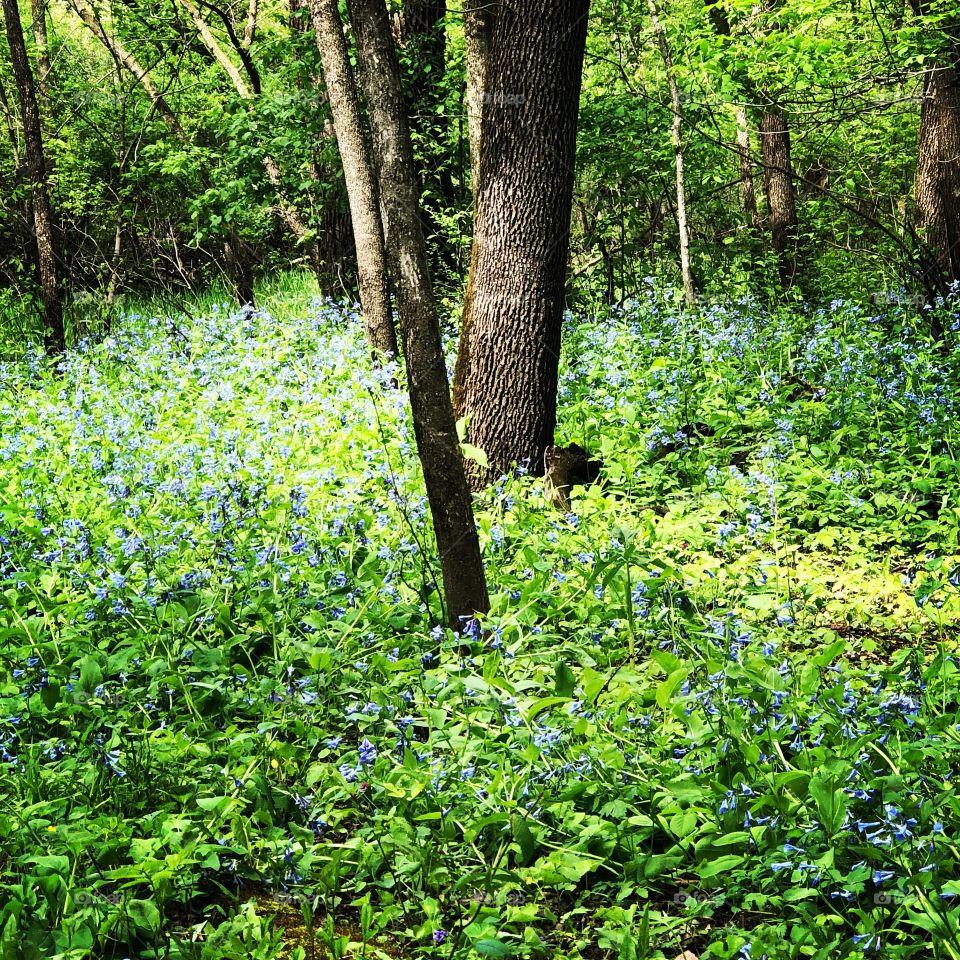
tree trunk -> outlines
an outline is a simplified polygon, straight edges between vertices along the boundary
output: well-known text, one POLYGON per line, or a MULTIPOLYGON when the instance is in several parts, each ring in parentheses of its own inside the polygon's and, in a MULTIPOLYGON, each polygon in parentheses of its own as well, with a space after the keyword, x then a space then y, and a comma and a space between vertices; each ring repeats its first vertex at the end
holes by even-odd
POLYGON ((772 106, 765 111, 759 127, 764 174, 764 180, 773 249, 776 253, 781 284, 784 289, 791 289, 797 278, 797 234, 798 226, 791 159, 790 130, 785 116, 779 108, 772 106))
POLYGON ((377 353, 398 356, 398 345, 391 310, 384 234, 374 178, 361 118, 360 101, 336 0, 312 0, 311 12, 348 193, 356 249, 361 303, 368 343, 377 353))
POLYGON ((691 267, 689 230, 687 212, 682 134, 682 107, 679 89, 673 69, 673 63, 667 36, 659 17, 655 0, 648 0, 648 8, 655 37, 665 66, 671 101, 671 140, 675 155, 677 214, 682 279, 686 304, 692 311, 697 305, 697 296, 691 267))
MULTIPOLYGON (((745 105, 737 105, 736 112, 737 133, 736 140, 738 153, 742 203, 744 212, 747 216, 750 227, 756 230, 761 226, 753 179, 753 167, 751 156, 748 115, 745 105)), ((729 38, 732 34, 732 27, 726 11, 722 5, 714 0, 706 0, 710 19, 718 36, 729 38)), ((752 84, 746 83, 750 87, 752 93, 752 84)))
POLYGON ((481 157, 480 144, 490 40, 491 10, 486 0, 463 0, 463 7, 466 65, 466 84, 465 99, 468 122, 468 132, 474 211, 475 217, 479 189, 480 161, 481 157))
POLYGON ((470 442, 485 451, 490 467, 471 464, 468 473, 475 490, 520 463, 536 475, 542 474, 544 452, 553 442, 556 419, 557 384, 574 177, 577 120, 589 0, 524 0, 523 4, 487 5, 474 43, 483 77, 472 82, 480 97, 480 132, 474 151, 475 226, 453 396, 458 417, 467 416, 470 442))
POLYGON ((751 153, 749 126, 747 110, 745 106, 739 105, 736 110, 737 133, 736 138, 739 157, 739 168, 741 184, 741 194, 743 210, 747 217, 749 225, 754 231, 760 228, 760 220, 753 178, 753 163, 751 153))
POLYGON ((253 255, 249 245, 232 230, 223 245, 226 273, 234 287, 235 296, 240 306, 255 306, 253 255))
POLYGON ((192 0, 179 0, 187 11, 206 47, 217 61, 230 79, 239 96, 243 99, 250 99, 251 91, 239 70, 223 49, 197 7, 192 0))
POLYGON ((31 0, 32 25, 36 51, 37 69, 37 89, 41 98, 45 101, 49 99, 49 76, 51 72, 51 67, 46 19, 47 5, 45 0, 31 0))
POLYGON ((951 282, 960 280, 960 68, 942 63, 927 70, 924 80, 915 186, 917 226, 929 251, 924 258, 924 272, 933 289, 944 292, 951 282))
POLYGON ((351 0, 348 4, 357 41, 358 57, 368 107, 374 154, 376 159, 390 266, 396 289, 415 432, 440 555, 448 621, 452 628, 461 630, 468 619, 490 607, 472 504, 460 451, 421 223, 415 164, 401 88, 399 68, 384 0, 351 0))
POLYGON ((256 33, 258 17, 258 0, 248 0, 248 9, 243 38, 243 45, 247 50, 251 47, 254 41, 256 33))
POLYGON ((2 0, 3 9, 14 77, 20 99, 27 173, 29 177, 35 239, 36 259, 41 288, 45 348, 51 356, 62 354, 65 349, 65 332, 58 276, 59 255, 48 190, 47 170, 43 146, 42 131, 33 75, 29 64, 17 0, 2 0))

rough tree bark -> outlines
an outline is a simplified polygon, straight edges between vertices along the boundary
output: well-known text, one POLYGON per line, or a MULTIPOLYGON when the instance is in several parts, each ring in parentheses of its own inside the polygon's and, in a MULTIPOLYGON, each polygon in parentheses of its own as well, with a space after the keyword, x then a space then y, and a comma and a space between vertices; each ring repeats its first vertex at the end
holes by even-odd
POLYGON ((356 250, 361 303, 368 343, 379 353, 397 356, 398 346, 391 310, 384 232, 370 158, 362 122, 360 101, 336 0, 312 0, 311 13, 348 194, 356 250))
MULTIPOLYGON (((960 20, 953 6, 951 15, 932 21, 933 36, 940 51, 936 60, 925 70, 914 187, 916 225, 926 249, 921 252, 921 273, 929 292, 943 294, 953 281, 960 281, 960 20)), ((919 19, 946 12, 947 4, 938 5, 934 0, 911 0, 911 8, 919 19)))
POLYGON ((486 0, 463 0, 463 8, 466 66, 466 82, 465 99, 468 123, 469 155, 473 189, 474 217, 477 203, 481 152, 480 147, 487 68, 489 55, 490 21, 490 6, 486 0))
POLYGON ((783 111, 771 105, 763 115, 759 127, 765 186, 772 245, 777 257, 780 280, 784 289, 791 289, 797 278, 797 237, 798 225, 791 155, 790 129, 783 111))
POLYGON ((456 429, 422 227, 415 164, 400 81, 400 75, 385 0, 351 0, 348 4, 356 37, 362 81, 366 95, 381 197, 390 266, 396 289, 414 426, 441 562, 448 621, 454 629, 462 629, 466 620, 490 607, 478 537, 456 429))
POLYGON ((955 64, 939 64, 927 70, 924 80, 915 186, 917 226, 929 251, 926 258, 924 273, 933 289, 943 292, 952 281, 960 281, 960 70, 955 64))
POLYGON ((474 10, 471 64, 483 74, 473 80, 472 124, 479 120, 479 137, 471 130, 475 205, 474 237, 454 386, 456 415, 468 418, 469 441, 484 451, 490 466, 469 465, 469 480, 476 490, 516 464, 525 464, 533 474, 542 474, 545 448, 552 444, 556 421, 557 382, 573 189, 577 122, 589 0, 514 0, 474 10))
POLYGON ((30 182, 30 196, 33 218, 36 261, 41 287, 42 312, 45 348, 52 357, 62 354, 65 349, 65 333, 58 273, 59 254, 48 189, 47 167, 44 153, 42 131, 34 80, 28 58, 17 0, 2 0, 3 10, 14 78, 20 100, 27 174, 30 182))
POLYGON ((675 155, 675 166, 678 228, 682 279, 686 304, 692 311, 697 305, 697 296, 690 258, 690 238, 685 183, 684 160, 682 134, 682 105, 679 89, 674 72, 671 52, 666 32, 660 20, 656 0, 648 0, 648 8, 655 38, 665 66, 671 102, 671 140, 675 155))

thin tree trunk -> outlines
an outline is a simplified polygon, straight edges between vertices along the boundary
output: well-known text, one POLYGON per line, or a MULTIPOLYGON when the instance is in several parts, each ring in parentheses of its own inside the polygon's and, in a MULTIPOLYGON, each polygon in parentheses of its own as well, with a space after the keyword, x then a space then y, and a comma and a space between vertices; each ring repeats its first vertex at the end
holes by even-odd
POLYGON ((21 162, 18 132, 14 120, 14 116, 9 104, 5 88, 0 77, 0 111, 3 115, 7 131, 12 153, 14 171, 18 170, 21 162))
POLYGON ((736 139, 739 156, 739 168, 741 184, 741 194, 743 209, 748 219, 749 226, 754 230, 758 230, 761 224, 754 185, 748 114, 745 106, 739 104, 736 109, 736 117, 737 129, 736 139))
POLYGON ((33 33, 36 49, 37 73, 37 89, 41 98, 46 102, 49 98, 49 88, 48 81, 51 69, 46 19, 46 0, 31 0, 31 9, 33 33))
MULTIPOLYGON (((753 178, 753 165, 751 157, 748 114, 745 106, 739 104, 736 109, 736 117, 737 129, 736 140, 739 157, 739 167, 743 210, 747 216, 750 227, 756 230, 761 226, 753 178)), ((709 16, 717 34, 722 37, 730 37, 732 33, 730 21, 724 6, 712 0, 706 0, 709 16)), ((754 5, 754 11, 760 9, 754 5)))
POLYGON ((240 306, 255 306, 255 301, 253 263, 249 245, 238 236, 235 232, 231 231, 223 246, 226 271, 235 288, 235 292, 240 306))
POLYGON ((489 58, 491 19, 491 9, 487 0, 463 0, 464 29, 466 60, 466 85, 465 98, 468 122, 469 151, 473 190, 474 216, 479 193, 481 152, 480 146, 486 90, 487 66, 489 58))
POLYGON ((489 601, 478 537, 458 439, 420 216, 415 164, 400 83, 400 74, 384 0, 351 0, 348 4, 357 41, 358 55, 370 119, 391 272, 395 281, 414 425, 442 567, 448 622, 458 631, 475 613, 488 611, 489 601))
POLYGON ((122 250, 122 222, 118 220, 115 231, 114 249, 106 295, 107 321, 107 330, 109 333, 109 316, 115 301, 120 271, 120 262, 122 250))
POLYGON ((258 0, 249 0, 247 15, 243 39, 243 44, 246 49, 250 48, 254 41, 256 33, 258 14, 258 0))
POLYGON ((785 115, 779 108, 772 106, 765 111, 759 127, 764 173, 764 180, 770 223, 772 246, 777 256, 780 281, 784 289, 791 289, 797 278, 797 236, 798 226, 791 156, 790 130, 785 115))
POLYGON ((220 45, 195 4, 190 0, 179 0, 191 18, 204 44, 227 74, 242 100, 251 98, 251 93, 239 70, 220 45))
POLYGON ((648 0, 648 8, 654 33, 665 67, 671 99, 671 139, 675 155, 677 214, 682 279, 686 304, 691 309, 697 309, 697 295, 690 261, 690 241, 687 210, 687 198, 685 186, 684 161, 682 137, 682 106, 679 89, 674 73, 671 53, 667 36, 659 17, 655 0, 648 0))
POLYGON ((960 71, 956 65, 941 63, 927 70, 924 80, 915 186, 917 226, 928 249, 924 272, 933 288, 942 292, 954 281, 960 281, 960 71))
POLYGON ((479 96, 480 131, 474 146, 475 223, 470 272, 465 295, 463 324, 454 383, 454 402, 458 417, 468 417, 469 442, 485 451, 489 467, 471 463, 467 471, 473 489, 479 489, 518 463, 542 475, 544 451, 552 444, 556 422, 558 370, 570 229, 578 112, 589 0, 527 0, 511 8, 489 3, 479 16, 485 18, 471 63, 479 66, 483 77, 471 81, 479 96))
POLYGON ((37 263, 41 291, 45 346, 49 355, 56 356, 64 353, 66 341, 58 273, 59 254, 48 190, 47 168, 44 154, 42 131, 34 80, 28 58, 17 0, 2 0, 3 9, 14 77, 20 99, 26 163, 29 178, 37 263))
POLYGON ((367 341, 378 354, 398 355, 398 345, 391 309, 383 222, 380 214, 373 172, 361 118, 360 101, 336 0, 312 0, 311 12, 348 193, 356 250, 361 304, 364 315, 367 341))

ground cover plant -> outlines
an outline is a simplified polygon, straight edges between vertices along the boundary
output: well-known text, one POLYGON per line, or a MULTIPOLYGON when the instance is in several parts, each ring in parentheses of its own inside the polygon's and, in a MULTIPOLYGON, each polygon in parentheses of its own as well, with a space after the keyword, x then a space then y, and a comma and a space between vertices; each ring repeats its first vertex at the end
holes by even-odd
POLYGON ((957 302, 933 305, 947 349, 896 299, 771 310, 748 298, 684 314, 652 288, 620 309, 567 317, 559 435, 603 457, 603 483, 576 492, 571 515, 550 508, 533 478, 506 477, 477 499, 494 609, 460 637, 445 628, 405 392, 371 367, 355 306, 300 298, 251 310, 219 305, 127 315, 102 342, 88 341, 55 362, 31 352, 0 367, 0 951, 4 957, 387 957, 672 958, 686 949, 703 958, 960 957, 957 620, 960 615, 960 503, 957 499, 957 302))

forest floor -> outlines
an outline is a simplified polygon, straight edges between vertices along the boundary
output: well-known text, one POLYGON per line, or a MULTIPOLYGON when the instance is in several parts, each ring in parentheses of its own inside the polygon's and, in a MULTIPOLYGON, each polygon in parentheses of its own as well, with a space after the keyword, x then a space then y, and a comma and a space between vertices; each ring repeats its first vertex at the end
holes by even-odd
MULTIPOLYGON (((579 442, 604 461, 602 482, 576 491, 571 515, 551 509, 533 477, 504 477, 476 503, 494 609, 465 640, 443 629, 427 507, 404 392, 371 367, 354 307, 278 298, 253 313, 223 306, 128 315, 103 342, 82 344, 55 373, 33 354, 0 368, 0 957, 411 957, 648 958, 835 958, 858 955, 960 959, 958 644, 960 613, 959 354, 933 347, 897 303, 769 310, 748 299, 685 316, 653 294, 600 316, 567 318, 558 442, 579 442)), ((943 306, 944 324, 955 338, 960 307, 943 306)))

